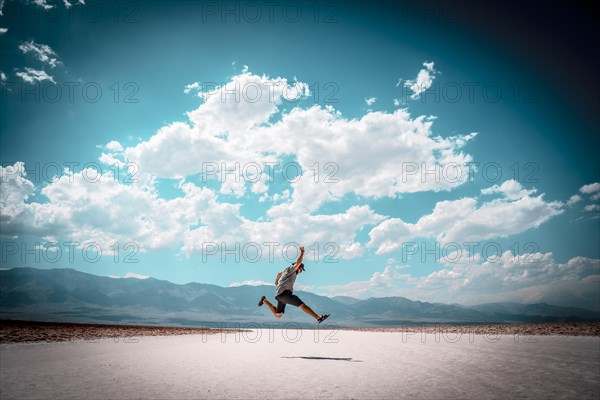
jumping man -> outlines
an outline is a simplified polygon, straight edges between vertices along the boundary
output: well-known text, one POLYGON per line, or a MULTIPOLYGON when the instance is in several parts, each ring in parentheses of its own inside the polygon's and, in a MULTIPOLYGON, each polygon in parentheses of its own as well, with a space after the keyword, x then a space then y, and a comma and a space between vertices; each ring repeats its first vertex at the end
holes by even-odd
POLYGON ((302 262, 304 253, 304 246, 300 246, 300 255, 295 264, 288 267, 278 273, 275 282, 276 287, 275 298, 278 301, 276 308, 263 295, 258 304, 260 307, 264 303, 267 305, 276 318, 281 318, 285 311, 286 304, 288 304, 299 307, 300 309, 314 318, 320 323, 330 315, 326 314, 320 316, 315 313, 311 308, 304 304, 302 300, 297 296, 293 294, 293 286, 298 274, 305 270, 304 265, 302 262))

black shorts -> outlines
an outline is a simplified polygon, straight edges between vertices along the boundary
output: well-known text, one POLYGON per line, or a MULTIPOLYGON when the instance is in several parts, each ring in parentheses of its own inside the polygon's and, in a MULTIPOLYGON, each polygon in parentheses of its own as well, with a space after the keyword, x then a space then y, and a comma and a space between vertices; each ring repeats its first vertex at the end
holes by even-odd
POLYGON ((274 298, 278 301, 276 311, 278 313, 284 313, 285 311, 286 304, 288 304, 299 307, 304 304, 302 300, 297 296, 293 294, 290 290, 285 290, 279 295, 274 298))

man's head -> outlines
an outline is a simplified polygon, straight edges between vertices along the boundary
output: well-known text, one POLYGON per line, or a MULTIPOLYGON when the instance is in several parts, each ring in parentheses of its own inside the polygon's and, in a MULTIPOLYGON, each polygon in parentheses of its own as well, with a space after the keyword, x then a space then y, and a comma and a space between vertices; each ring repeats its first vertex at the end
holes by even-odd
POLYGON ((299 273, 304 271, 305 270, 304 265, 305 264, 301 263, 297 271, 297 274, 299 274, 299 273))

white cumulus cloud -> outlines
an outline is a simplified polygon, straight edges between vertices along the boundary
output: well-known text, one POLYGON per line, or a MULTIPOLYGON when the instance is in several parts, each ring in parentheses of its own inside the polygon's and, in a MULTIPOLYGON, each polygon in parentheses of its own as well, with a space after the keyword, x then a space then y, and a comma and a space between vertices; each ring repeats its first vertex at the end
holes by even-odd
POLYGON ((106 249, 114 242, 135 242, 142 251, 178 248, 190 226, 198 224, 201 212, 207 212, 217 195, 209 188, 200 188, 190 183, 182 183, 179 188, 183 195, 170 200, 163 200, 150 190, 119 182, 109 170, 102 175, 92 169, 85 169, 78 173, 66 170, 63 174, 41 189, 41 194, 46 198, 47 202, 27 201, 36 188, 25 176, 23 162, 2 169, 2 192, 5 196, 0 213, 3 234, 22 235, 29 234, 39 236, 53 235, 78 242, 94 241, 106 249))
MULTIPOLYGON (((305 243, 320 243, 318 259, 331 255, 337 259, 359 257, 365 249, 356 239, 356 231, 367 225, 374 225, 384 219, 366 206, 355 206, 340 214, 305 216, 300 220, 298 215, 268 220, 251 221, 240 214, 240 204, 220 203, 215 191, 183 181, 178 185, 183 195, 169 200, 161 199, 154 191, 142 186, 128 185, 115 179, 110 170, 101 175, 91 168, 77 173, 67 170, 40 190, 47 202, 28 201, 35 192, 34 184, 27 179, 24 163, 20 163, 2 168, 0 219, 4 235, 52 236, 82 244, 92 241, 107 249, 115 242, 123 243, 134 242, 142 252, 165 249, 181 250, 188 254, 200 254, 207 243, 257 243, 261 246, 267 242, 278 242, 277 259, 282 259, 282 246, 299 240, 305 243)), ((263 246, 262 259, 270 259, 269 254, 263 246)))
POLYGON ((418 237, 434 239, 441 243, 477 241, 513 235, 538 227, 551 218, 564 212, 563 203, 555 201, 546 202, 543 194, 534 197, 535 189, 529 190, 524 189, 517 181, 510 180, 501 185, 482 190, 483 194, 501 193, 504 197, 485 202, 478 207, 476 198, 467 197, 456 200, 438 202, 431 213, 422 217, 414 224, 408 223, 399 218, 389 218, 371 230, 368 246, 375 247, 378 254, 386 253, 400 249, 404 243, 418 237))
MULTIPOLYGON (((318 209, 326 202, 337 201, 349 193, 369 198, 396 197, 403 193, 451 190, 467 181, 467 174, 456 180, 423 179, 417 174, 403 174, 404 162, 427 168, 442 164, 463 164, 473 159, 461 150, 475 134, 445 138, 432 132, 433 119, 421 116, 413 117, 405 109, 392 112, 370 112, 358 119, 347 119, 332 107, 315 106, 283 112, 281 107, 286 100, 309 95, 307 84, 278 77, 258 76, 246 70, 225 84, 199 93, 204 103, 188 114, 189 120, 164 126, 149 139, 129 148, 113 140, 104 146, 101 161, 110 165, 131 162, 139 168, 136 177, 140 182, 128 185, 115 180, 110 171, 90 182, 97 172, 90 170, 64 174, 40 190, 46 201, 29 202, 16 186, 4 185, 5 193, 17 192, 8 198, 2 226, 15 235, 33 234, 52 235, 79 241, 94 240, 106 243, 136 241, 142 250, 179 249, 188 254, 197 254, 207 242, 247 243, 282 242, 320 243, 320 258, 331 253, 337 258, 348 259, 362 255, 366 249, 356 238, 358 230, 380 224, 386 217, 376 213, 366 205, 353 205, 335 214, 320 215, 318 209), (253 163, 263 167, 268 163, 277 164, 275 172, 282 174, 282 162, 291 158, 300 168, 299 178, 277 193, 269 193, 270 183, 265 171, 258 171, 254 182, 223 180, 215 190, 198 186, 185 180, 203 171, 203 163, 227 164, 225 168, 253 163), (252 195, 274 203, 260 219, 250 220, 242 215, 239 203, 223 201, 219 193, 240 197, 252 195), (180 196, 167 200, 160 198, 155 187, 157 178, 179 179, 180 196)), ((23 176, 21 186, 31 189, 27 180, 23 176)))
POLYGON ((559 263, 555 261, 552 253, 533 253, 514 256, 509 249, 499 257, 491 257, 486 260, 480 257, 463 257, 457 263, 444 263, 443 268, 423 277, 416 277, 400 271, 401 267, 386 266, 382 272, 375 272, 369 280, 349 282, 345 284, 320 287, 315 291, 327 295, 344 295, 365 298, 369 297, 400 296, 407 297, 413 300, 471 305, 493 302, 515 301, 525 303, 546 303, 600 310, 600 260, 576 256, 565 263, 559 263))
MULTIPOLYGON (((253 163, 263 167, 270 163, 278 163, 281 170, 285 157, 294 156, 303 172, 302 179, 292 183, 293 190, 291 200, 271 211, 271 217, 296 210, 314 211, 324 202, 338 199, 351 192, 368 197, 383 197, 412 192, 450 190, 466 182, 467 174, 454 181, 429 179, 423 181, 420 175, 405 174, 403 168, 406 162, 426 166, 455 164, 461 165, 472 160, 471 156, 462 152, 462 148, 475 134, 444 138, 432 132, 432 119, 424 117, 413 117, 405 110, 397 110, 393 113, 370 112, 359 119, 347 119, 331 107, 296 108, 286 113, 279 108, 286 98, 309 95, 308 85, 301 82, 290 83, 284 78, 271 78, 246 72, 231 78, 230 82, 215 89, 198 93, 206 101, 188 114, 189 122, 175 122, 162 128, 148 140, 124 149, 126 159, 139 165, 141 170, 156 177, 181 178, 205 172, 214 166, 220 172, 222 167, 235 169, 238 162, 241 168, 253 163), (317 167, 319 175, 314 175, 317 167)), ((235 182, 221 178, 221 193, 244 196, 249 182, 235 182)))

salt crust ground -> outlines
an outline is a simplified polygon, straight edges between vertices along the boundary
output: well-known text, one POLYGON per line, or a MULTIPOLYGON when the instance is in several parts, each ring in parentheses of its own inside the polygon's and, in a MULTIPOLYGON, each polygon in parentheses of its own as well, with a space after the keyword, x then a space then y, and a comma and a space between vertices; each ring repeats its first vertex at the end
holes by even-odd
POLYGON ((31 398, 56 399, 266 399, 396 399, 400 398, 437 399, 575 398, 600 399, 600 341, 599 337, 450 334, 390 332, 327 331, 263 329, 245 332, 172 336, 149 336, 48 343, 13 343, 0 345, 0 397, 5 400, 31 398))

